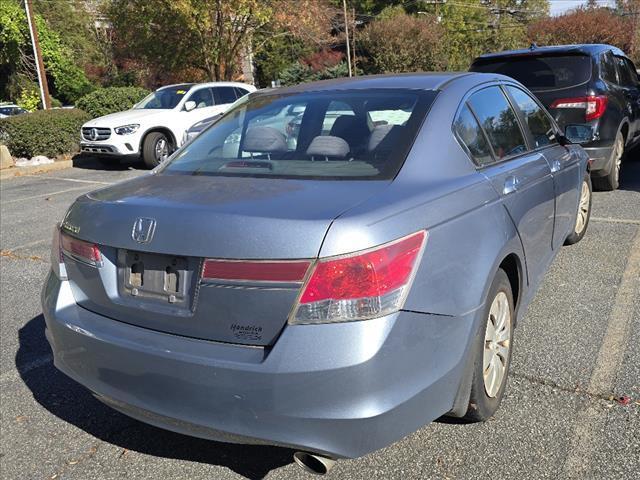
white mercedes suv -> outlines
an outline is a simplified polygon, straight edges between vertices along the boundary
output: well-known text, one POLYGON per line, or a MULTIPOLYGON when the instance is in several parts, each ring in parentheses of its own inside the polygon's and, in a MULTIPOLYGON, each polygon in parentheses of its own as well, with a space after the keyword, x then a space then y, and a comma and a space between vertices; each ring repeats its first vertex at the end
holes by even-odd
POLYGON ((147 166, 153 168, 163 161, 176 149, 180 146, 186 130, 200 120, 224 113, 233 102, 256 89, 253 85, 233 82, 215 82, 198 84, 179 84, 162 87, 146 97, 129 110, 111 114, 90 120, 82 126, 80 147, 82 152, 98 155, 101 159, 128 156, 141 156, 147 166))

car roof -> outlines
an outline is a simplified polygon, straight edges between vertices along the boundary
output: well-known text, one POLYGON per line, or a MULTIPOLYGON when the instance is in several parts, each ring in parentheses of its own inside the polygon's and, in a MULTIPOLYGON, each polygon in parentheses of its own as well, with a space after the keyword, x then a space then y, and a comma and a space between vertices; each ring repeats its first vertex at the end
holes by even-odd
POLYGON ((530 55, 534 56, 548 54, 560 54, 564 53, 571 54, 577 54, 596 55, 605 51, 612 50, 616 55, 627 56, 624 52, 618 48, 607 44, 576 44, 566 45, 544 46, 538 46, 534 44, 530 48, 524 49, 510 50, 485 54, 478 57, 473 61, 490 59, 515 56, 526 56, 530 55))
POLYGON ((200 87, 207 86, 205 87, 224 86, 235 86, 244 87, 251 85, 239 82, 234 82, 228 81, 230 82, 215 82, 193 83, 185 83, 166 85, 158 88, 157 90, 160 90, 168 88, 177 88, 175 87, 189 89, 196 86, 200 87))
POLYGON ((351 77, 347 77, 303 83, 292 86, 276 88, 263 89, 251 95, 276 94, 286 94, 316 91, 347 90, 374 89, 402 89, 425 90, 442 90, 450 83, 460 78, 465 78, 473 76, 490 76, 486 74, 464 72, 430 72, 426 73, 386 74, 351 77))

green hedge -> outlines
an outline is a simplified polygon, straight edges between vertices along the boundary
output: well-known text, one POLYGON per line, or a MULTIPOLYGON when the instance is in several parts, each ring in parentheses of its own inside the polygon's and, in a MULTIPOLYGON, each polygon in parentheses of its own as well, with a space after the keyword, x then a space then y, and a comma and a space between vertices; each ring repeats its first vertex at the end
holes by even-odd
POLYGON ((136 103, 143 99, 150 91, 139 87, 109 87, 96 90, 80 98, 76 103, 76 107, 90 114, 94 118, 113 113, 129 109, 136 103))
POLYGON ((37 155, 43 155, 52 158, 62 154, 68 154, 77 151, 80 138, 80 127, 91 118, 86 112, 76 109, 58 109, 56 110, 41 110, 31 113, 0 119, 0 143, 6 144, 12 156, 30 158, 37 155))

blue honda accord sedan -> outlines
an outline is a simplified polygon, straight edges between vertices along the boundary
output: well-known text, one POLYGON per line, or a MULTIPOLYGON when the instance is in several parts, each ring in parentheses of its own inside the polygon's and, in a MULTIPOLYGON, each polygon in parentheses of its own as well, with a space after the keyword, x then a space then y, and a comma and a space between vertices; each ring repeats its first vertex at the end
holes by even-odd
POLYGON ((587 125, 569 125, 564 133, 530 92, 516 81, 496 74, 445 73, 365 77, 328 81, 252 93, 148 175, 79 196, 55 230, 51 270, 43 290, 42 304, 56 367, 92 391, 97 398, 129 416, 166 429, 225 442, 276 444, 297 450, 296 461, 316 472, 326 471, 334 459, 361 456, 392 443, 444 414, 479 422, 493 416, 504 394, 515 329, 559 248, 583 238, 592 208, 588 158, 578 143, 591 134, 587 125))

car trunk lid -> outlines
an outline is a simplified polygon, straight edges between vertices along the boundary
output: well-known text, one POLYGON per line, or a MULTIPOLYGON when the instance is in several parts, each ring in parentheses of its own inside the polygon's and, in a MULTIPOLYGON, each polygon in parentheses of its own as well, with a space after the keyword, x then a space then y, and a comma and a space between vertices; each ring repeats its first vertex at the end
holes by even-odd
POLYGON ((100 268, 66 257, 67 272, 77 303, 85 308, 120 321, 164 332, 209 340, 256 345, 269 345, 273 342, 286 322, 301 287, 303 275, 238 278, 237 261, 259 261, 247 264, 250 268, 264 261, 297 265, 300 271, 300 260, 310 260, 316 257, 331 222, 343 212, 368 198, 389 181, 346 181, 269 179, 168 175, 149 175, 138 179, 94 192, 78 199, 65 217, 62 230, 67 234, 99 246, 104 261, 100 268), (233 275, 222 274, 219 268, 213 279, 202 279, 203 266, 206 259, 222 260, 218 267, 228 261, 235 269, 233 275))

